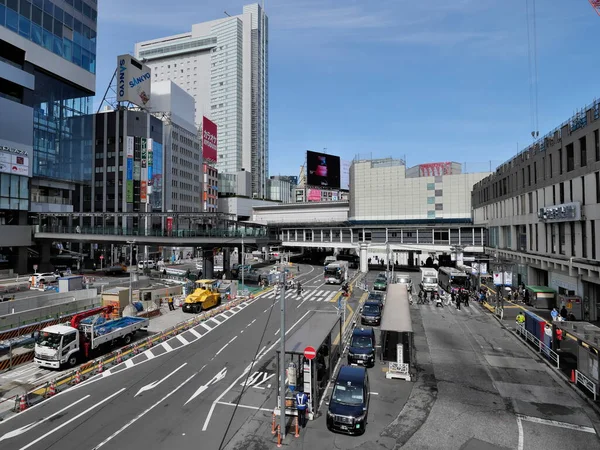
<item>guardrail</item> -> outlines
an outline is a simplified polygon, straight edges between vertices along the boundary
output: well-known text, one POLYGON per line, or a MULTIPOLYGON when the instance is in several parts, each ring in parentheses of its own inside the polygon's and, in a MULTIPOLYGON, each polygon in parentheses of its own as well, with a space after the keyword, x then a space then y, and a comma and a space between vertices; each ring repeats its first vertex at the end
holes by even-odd
POLYGON ((517 324, 516 333, 522 337, 526 342, 530 342, 537 348, 539 352, 544 354, 550 359, 555 362, 557 368, 560 368, 560 358, 559 354, 554 351, 548 346, 527 330, 526 330, 524 325, 520 324, 517 324))
POLYGON ((595 402, 597 398, 597 385, 578 370, 575 370, 575 383, 577 384, 581 384, 593 394, 593 398, 595 402))
MULTIPOLYGON (((118 349, 84 364, 64 374, 60 374, 57 378, 36 387, 24 394, 24 400, 27 407, 36 404, 50 397, 52 391, 57 392, 78 384, 94 376, 102 374, 106 370, 134 357, 143 352, 169 339, 194 327, 207 320, 244 302, 254 300, 252 293, 249 297, 233 299, 218 307, 197 315, 170 328, 147 338, 118 349)), ((19 411, 20 396, 16 396, 14 412, 19 411)))

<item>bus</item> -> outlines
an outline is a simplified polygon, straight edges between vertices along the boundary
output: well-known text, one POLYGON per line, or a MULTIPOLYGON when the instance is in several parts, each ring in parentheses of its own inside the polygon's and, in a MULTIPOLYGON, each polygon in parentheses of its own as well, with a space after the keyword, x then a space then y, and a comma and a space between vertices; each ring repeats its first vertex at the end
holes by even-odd
POLYGON ((347 281, 348 277, 348 261, 335 261, 325 266, 324 271, 324 280, 326 284, 342 284, 347 281))
POLYGON ((438 271, 438 285, 445 291, 449 293, 456 292, 463 290, 468 288, 469 284, 469 276, 464 272, 454 268, 448 267, 440 267, 438 271))

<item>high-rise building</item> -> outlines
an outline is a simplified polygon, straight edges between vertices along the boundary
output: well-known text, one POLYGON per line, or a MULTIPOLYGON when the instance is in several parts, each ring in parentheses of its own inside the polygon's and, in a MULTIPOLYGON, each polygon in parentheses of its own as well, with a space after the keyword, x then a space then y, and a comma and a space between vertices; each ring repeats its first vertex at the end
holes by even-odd
POLYGON ((27 260, 26 246, 30 241, 31 234, 27 224, 27 211, 40 212, 69 212, 79 210, 83 202, 83 185, 91 183, 93 118, 90 114, 95 91, 97 0, 37 0, 27 1, 7 0, 0 2, 0 150, 0 223, 23 227, 19 232, 2 232, 0 247, 12 247, 15 253, 5 256, 20 272, 27 260))
POLYGON ((196 99, 196 122, 199 126, 204 115, 218 124, 218 156, 217 167, 220 175, 234 174, 244 170, 252 175, 252 197, 263 198, 267 196, 268 160, 268 18, 259 4, 244 6, 242 14, 193 25, 190 32, 139 43, 135 47, 136 57, 143 60, 152 70, 152 81, 172 80, 196 99))

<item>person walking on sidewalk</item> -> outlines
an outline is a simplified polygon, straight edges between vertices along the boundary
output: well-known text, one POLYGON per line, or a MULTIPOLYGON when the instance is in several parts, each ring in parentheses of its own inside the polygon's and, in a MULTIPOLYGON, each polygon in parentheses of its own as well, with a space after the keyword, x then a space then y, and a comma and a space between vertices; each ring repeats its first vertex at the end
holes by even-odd
POLYGON ((456 308, 457 310, 461 310, 461 295, 459 294, 460 295, 456 295, 456 308))
POLYGON ((299 425, 301 428, 305 428, 306 422, 306 414, 308 398, 308 395, 302 391, 298 391, 296 395, 296 405, 299 425))
POLYGON ((562 320, 567 320, 568 314, 568 312, 565 306, 566 305, 563 305, 560 311, 560 316, 564 319, 562 320))
POLYGON ((525 322, 526 319, 524 313, 521 311, 516 317, 516 322, 518 326, 523 326, 525 322))
POLYGON ((464 303, 466 307, 469 307, 469 292, 467 290, 463 290, 463 297, 464 303))
POLYGON ((551 313, 552 321, 556 321, 558 319, 559 313, 556 307, 552 309, 551 313))
POLYGON ((175 310, 174 305, 174 303, 173 296, 169 296, 168 299, 168 304, 170 312, 175 310))
POLYGON ((557 327, 556 332, 556 343, 555 341, 557 351, 561 351, 560 350, 561 341, 563 340, 563 333, 562 329, 557 327))

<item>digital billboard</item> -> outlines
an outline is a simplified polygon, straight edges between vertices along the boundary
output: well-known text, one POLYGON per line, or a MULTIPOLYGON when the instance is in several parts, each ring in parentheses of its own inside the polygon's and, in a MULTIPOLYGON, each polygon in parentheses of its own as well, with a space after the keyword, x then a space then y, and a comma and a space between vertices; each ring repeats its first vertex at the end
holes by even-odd
POLYGON ((317 189, 308 189, 307 192, 307 201, 312 202, 319 202, 321 201, 321 197, 322 195, 321 190, 317 189))
POLYGON ((321 153, 311 151, 307 151, 307 185, 340 189, 340 158, 337 156, 321 153))
POLYGON ((207 118, 203 116, 202 135, 202 155, 204 160, 208 160, 210 161, 217 162, 217 124, 216 124, 207 118))
POLYGON ((150 108, 151 79, 151 69, 130 55, 122 55, 117 57, 117 101, 122 102, 130 102, 140 107, 150 108))

